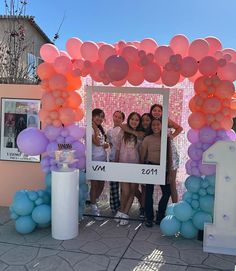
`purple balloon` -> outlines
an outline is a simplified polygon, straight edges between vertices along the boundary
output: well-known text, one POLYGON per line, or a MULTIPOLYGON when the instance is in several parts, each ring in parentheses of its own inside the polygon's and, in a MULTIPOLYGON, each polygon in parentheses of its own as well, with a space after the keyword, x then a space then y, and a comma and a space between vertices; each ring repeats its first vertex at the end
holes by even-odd
POLYGON ((204 151, 205 151, 213 144, 208 144, 206 143, 202 145, 203 152, 204 151))
POLYGON ((56 142, 60 144, 64 144, 65 142, 65 138, 63 136, 59 135, 56 139, 56 142))
POLYGON ((75 138, 74 137, 69 135, 69 137, 68 135, 65 139, 65 143, 70 144, 72 144, 75 140, 75 138))
POLYGON ((80 170, 85 169, 86 165, 86 159, 84 158, 80 158, 77 165, 80 170))
POLYGON ((61 127, 56 127, 51 125, 47 125, 43 130, 43 131, 47 138, 51 141, 55 140, 60 134, 60 132, 61 132, 63 128, 61 127))
POLYGON ((202 176, 201 175, 201 174, 198 168, 197 167, 193 167, 191 173, 193 174, 190 174, 198 177, 202 176))
POLYGON ((85 151, 85 145, 79 141, 75 141, 72 145, 72 149, 82 153, 86 152, 85 151))
POLYGON ((68 132, 67 128, 63 128, 63 129, 60 134, 61 136, 66 137, 69 135, 69 130, 68 132))
POLYGON ((201 164, 200 163, 199 168, 201 175, 211 175, 215 174, 216 168, 216 166, 214 165, 201 164))
POLYGON ((40 164, 41 162, 41 166, 43 167, 51 165, 50 164, 50 157, 48 156, 46 156, 42 158, 40 164))
POLYGON ((191 159, 195 161, 197 161, 201 159, 202 157, 202 152, 203 154, 202 150, 197 148, 197 144, 199 143, 193 143, 195 144, 191 144, 188 149, 188 154, 191 159))
POLYGON ((42 131, 37 128, 32 127, 24 129, 22 132, 21 131, 17 138, 17 145, 20 151, 25 154, 28 155, 38 155, 44 152, 45 152, 48 142, 48 140, 42 131))
POLYGON ((47 152, 50 157, 54 157, 56 149, 57 151, 58 149, 58 143, 54 141, 52 142, 50 142, 47 147, 47 152))
POLYGON ((199 141, 199 130, 194 129, 190 129, 187 134, 187 136, 188 140, 192 143, 195 143, 199 141))
POLYGON ((50 166, 44 166, 43 168, 42 166, 42 171, 47 174, 48 173, 50 172, 50 166))
POLYGON ((76 139, 80 140, 81 138, 85 137, 85 133, 86 131, 85 127, 80 127, 77 125, 73 124, 68 126, 67 127, 67 128, 69 132, 69 134, 75 138, 76 139))
POLYGON ((216 137, 216 131, 213 129, 209 127, 204 127, 200 129, 199 134, 199 138, 202 143, 211 143, 209 144, 213 143, 216 137))
POLYGON ((236 139, 236 135, 235 131, 231 129, 232 130, 227 130, 226 133, 229 139, 233 141, 235 141, 236 139))
POLYGON ((189 175, 188 171, 189 173, 191 170, 191 164, 192 160, 188 160, 185 165, 186 170, 189 175))
POLYGON ((57 163, 55 159, 54 158, 50 158, 50 166, 56 165, 57 163))

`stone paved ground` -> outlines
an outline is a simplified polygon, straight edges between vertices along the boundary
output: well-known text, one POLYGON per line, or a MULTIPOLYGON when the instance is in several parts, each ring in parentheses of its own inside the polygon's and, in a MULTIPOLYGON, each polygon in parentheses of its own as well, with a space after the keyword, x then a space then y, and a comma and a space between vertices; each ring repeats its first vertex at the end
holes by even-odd
MULTIPOLYGON (((111 219, 106 219, 103 221, 94 221, 91 217, 87 217, 79 224, 79 236, 73 240, 63 241, 56 240, 51 237, 50 229, 39 229, 30 234, 24 236, 17 233, 14 228, 13 222, 9 220, 8 208, 0 207, 0 271, 65 271, 99 271, 106 270, 127 271, 131 270, 140 271, 158 270, 165 271, 185 271, 234 270, 236 262, 236 257, 232 256, 206 253, 202 251, 202 242, 195 240, 186 240, 180 237, 163 237, 157 225, 150 229, 146 228, 140 221, 131 221, 128 226, 119 226, 111 219)), ((105 214, 109 214, 106 207, 103 207, 105 214)))

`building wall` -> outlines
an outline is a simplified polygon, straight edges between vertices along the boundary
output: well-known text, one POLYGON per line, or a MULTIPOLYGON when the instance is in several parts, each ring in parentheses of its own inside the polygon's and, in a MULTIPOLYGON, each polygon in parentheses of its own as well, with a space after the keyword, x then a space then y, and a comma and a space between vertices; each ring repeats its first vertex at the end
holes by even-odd
MULTIPOLYGON (((30 190, 44 188, 44 175, 42 171, 39 163, 22 162, 6 161, 0 161, 0 206, 9 206, 16 191, 22 189, 28 189, 30 190)), ((11 98, 20 98, 37 99, 41 99, 42 91, 39 85, 6 85, 2 84, 0 87, 0 97, 11 98)))

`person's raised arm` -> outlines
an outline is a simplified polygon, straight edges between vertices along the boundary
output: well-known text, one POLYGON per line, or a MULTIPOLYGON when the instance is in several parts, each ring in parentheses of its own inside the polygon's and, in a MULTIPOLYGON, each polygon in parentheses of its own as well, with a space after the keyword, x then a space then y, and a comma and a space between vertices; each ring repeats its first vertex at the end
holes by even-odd
POLYGON ((142 131, 137 131, 133 130, 125 123, 126 124, 121 124, 120 126, 122 130, 126 132, 134 135, 139 139, 143 139, 145 135, 146 134, 142 131))
POLYGON ((172 120, 170 119, 168 119, 168 128, 173 128, 174 130, 174 131, 170 136, 171 139, 175 138, 177 136, 182 132, 183 128, 178 124, 172 120))

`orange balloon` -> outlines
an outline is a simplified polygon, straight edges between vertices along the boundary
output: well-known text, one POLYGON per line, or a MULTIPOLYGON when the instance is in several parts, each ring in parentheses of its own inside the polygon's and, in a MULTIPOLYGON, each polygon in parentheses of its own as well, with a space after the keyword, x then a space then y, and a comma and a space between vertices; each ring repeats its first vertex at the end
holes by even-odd
POLYGON ((80 89, 82 85, 81 77, 79 76, 73 76, 73 74, 67 74, 67 76, 66 76, 68 84, 66 88, 65 89, 70 91, 73 90, 73 91, 76 90, 80 89))
POLYGON ((194 129, 198 129, 202 128, 205 124, 205 117, 203 113, 201 112, 194 112, 189 116, 188 120, 189 126, 194 129))
POLYGON ((208 77, 205 76, 201 76, 197 78, 194 83, 194 87, 195 93, 200 94, 201 92, 205 92, 207 91, 207 87, 205 83, 205 79, 208 77))
POLYGON ((218 86, 217 85, 215 95, 220 98, 223 99, 231 99, 231 98, 233 95, 235 91, 235 87, 233 83, 229 81, 225 80, 222 80, 218 86))
POLYGON ((233 126, 233 121, 229 116, 228 118, 224 118, 220 123, 221 127, 226 130, 230 130, 233 126))
POLYGON ((232 110, 236 110, 236 99, 232 99, 231 102, 230 107, 232 110))
POLYGON ((184 57, 182 61, 182 63, 180 72, 182 76, 187 77, 191 77, 195 75, 198 70, 198 64, 196 60, 194 59, 196 58, 190 57, 184 57))
POLYGON ((204 101, 202 108, 204 113, 209 114, 214 114, 220 111, 222 107, 222 104, 220 100, 216 97, 211 97, 213 98, 209 98, 204 101))
POLYGON ((43 109, 40 109, 38 114, 39 116, 40 121, 44 122, 46 117, 48 116, 49 112, 43 109))
POLYGON ((74 123, 75 119, 75 114, 73 109, 69 108, 61 108, 59 111, 59 120, 63 123, 61 124, 68 125, 74 123))
POLYGON ((75 121, 77 122, 81 121, 84 117, 84 110, 82 108, 78 108, 74 111, 75 113, 75 121))
POLYGON ((41 63, 37 68, 37 73, 41 80, 49 79, 49 78, 55 74, 55 71, 52 64, 44 62, 45 63, 41 63))
POLYGON ((67 107, 74 108, 72 109, 77 109, 81 104, 82 103, 82 99, 81 95, 75 92, 70 92, 69 95, 68 100, 67 98, 66 103, 67 107))
POLYGON ((57 75, 53 75, 49 80, 49 88, 52 90, 63 90, 67 88, 67 80, 65 76, 60 74, 55 74, 57 75))
POLYGON ((175 71, 168 71, 164 70, 162 73, 161 78, 164 85, 168 86, 172 86, 176 85, 179 81, 180 77, 180 73, 175 71))
POLYGON ((134 86, 137 86, 143 83, 144 79, 143 71, 140 67, 132 65, 130 69, 128 74, 127 79, 130 84, 134 86))
POLYGON ((105 44, 103 45, 99 48, 98 53, 99 60, 103 63, 105 62, 107 58, 111 56, 116 54, 116 50, 114 46, 109 44, 105 44))
POLYGON ((222 128, 221 123, 217 121, 213 121, 210 126, 211 126, 212 129, 217 130, 221 129, 222 128))
POLYGON ((58 105, 56 104, 56 100, 54 96, 50 93, 48 92, 44 94, 43 95, 41 100, 42 104, 42 109, 44 110, 51 111, 56 110, 58 109, 58 105))
POLYGON ((70 58, 65 56, 60 56, 56 58, 53 64, 53 66, 56 72, 60 74, 66 75, 68 73, 72 71, 72 63, 70 58))

